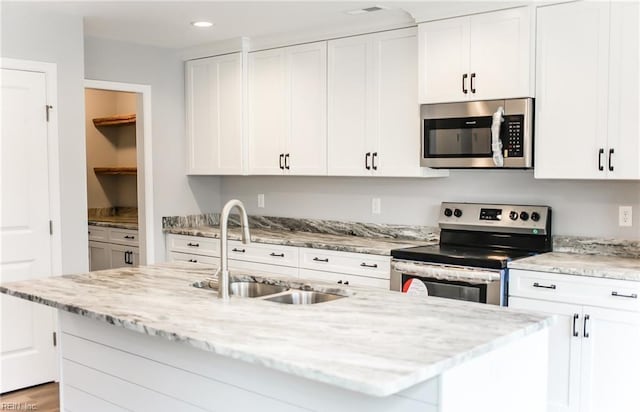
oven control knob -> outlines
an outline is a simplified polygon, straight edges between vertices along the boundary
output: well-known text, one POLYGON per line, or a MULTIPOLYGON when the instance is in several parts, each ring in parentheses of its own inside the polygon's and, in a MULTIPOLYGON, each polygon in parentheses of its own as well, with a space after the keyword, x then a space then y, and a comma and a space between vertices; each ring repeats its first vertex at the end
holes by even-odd
POLYGON ((520 213, 520 219, 524 221, 527 221, 529 218, 529 214, 526 212, 524 211, 520 213))
POLYGON ((450 208, 446 208, 444 211, 444 215, 447 217, 451 217, 453 213, 451 209, 450 208))
POLYGON ((518 219, 518 213, 515 211, 511 211, 509 215, 510 219, 514 221, 518 219))
POLYGON ((532 212, 531 215, 531 219, 536 222, 540 220, 540 214, 536 212, 532 212))
POLYGON ((458 209, 455 209, 454 212, 454 216, 458 218, 462 216, 462 210, 458 209))

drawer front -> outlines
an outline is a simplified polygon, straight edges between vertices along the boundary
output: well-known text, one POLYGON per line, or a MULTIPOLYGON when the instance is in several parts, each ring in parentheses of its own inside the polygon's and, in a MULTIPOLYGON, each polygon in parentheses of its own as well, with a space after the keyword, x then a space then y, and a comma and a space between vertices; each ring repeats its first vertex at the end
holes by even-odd
POLYGON ((322 281, 331 283, 335 283, 339 287, 345 287, 353 286, 366 287, 386 290, 390 290, 390 282, 388 279, 384 279, 353 275, 341 273, 337 273, 303 269, 299 269, 299 277, 304 280, 305 279, 312 281, 322 281))
POLYGON ((509 274, 509 295, 513 296, 567 303, 583 304, 608 308, 636 311, 640 311, 640 282, 627 281, 550 273, 510 269, 509 274))
POLYGON ((109 228, 108 232, 109 234, 109 240, 111 243, 115 243, 124 245, 137 246, 139 245, 138 235, 138 231, 136 230, 119 229, 115 228, 109 228))
POLYGON ((388 256, 381 256, 356 253, 329 251, 314 249, 300 248, 300 268, 328 272, 349 274, 374 278, 385 279, 390 279, 390 262, 391 258, 388 256))
POLYGON ((217 239, 189 236, 169 234, 167 237, 167 250, 170 252, 179 252, 214 257, 219 257, 220 241, 217 239))
POLYGON ((296 267, 281 266, 247 261, 229 259, 228 263, 230 268, 231 274, 238 273, 248 273, 268 277, 271 275, 293 277, 298 277, 298 268, 296 267))
POLYGON ((108 241, 108 232, 107 228, 90 225, 88 227, 88 239, 91 241, 108 241))
POLYGON ((219 266, 219 258, 201 255, 192 254, 177 252, 168 252, 168 260, 171 262, 181 262, 200 263, 210 265, 217 267, 219 266))
POLYGON ((256 243, 244 244, 238 241, 229 241, 228 246, 228 253, 229 259, 239 260, 283 266, 298 267, 298 260, 299 253, 297 247, 282 246, 276 245, 260 244, 256 243))

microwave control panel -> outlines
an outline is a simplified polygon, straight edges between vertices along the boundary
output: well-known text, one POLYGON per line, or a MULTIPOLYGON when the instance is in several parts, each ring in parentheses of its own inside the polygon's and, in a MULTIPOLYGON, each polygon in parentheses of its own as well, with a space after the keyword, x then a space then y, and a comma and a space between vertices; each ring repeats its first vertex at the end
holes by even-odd
POLYGON ((503 127, 505 131, 503 139, 504 153, 504 157, 524 157, 524 135, 523 128, 524 116, 520 115, 506 115, 504 119, 503 127))

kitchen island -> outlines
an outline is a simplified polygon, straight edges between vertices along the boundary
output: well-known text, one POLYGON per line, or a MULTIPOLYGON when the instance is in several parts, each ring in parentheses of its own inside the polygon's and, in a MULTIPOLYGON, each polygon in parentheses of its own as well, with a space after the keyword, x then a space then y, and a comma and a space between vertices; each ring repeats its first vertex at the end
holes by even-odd
POLYGON ((177 263, 118 269, 7 284, 0 286, 1 292, 59 309, 61 351, 61 379, 63 410, 154 411, 250 410, 273 411, 323 410, 328 411, 543 411, 546 407, 548 328, 554 318, 492 306, 353 287, 337 289, 334 284, 287 278, 234 275, 234 280, 254 281, 342 295, 341 299, 310 305, 290 305, 257 298, 232 297, 227 303, 218 299, 215 290, 199 287, 215 274, 211 266, 186 263, 177 263))

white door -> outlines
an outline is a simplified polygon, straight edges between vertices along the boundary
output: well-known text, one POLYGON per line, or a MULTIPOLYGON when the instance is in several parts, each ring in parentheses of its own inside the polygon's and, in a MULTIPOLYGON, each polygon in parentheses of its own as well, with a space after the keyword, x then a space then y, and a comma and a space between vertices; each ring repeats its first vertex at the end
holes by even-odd
MULTIPOLYGON (((1 128, 1 179, 2 205, 0 226, 1 240, 0 270, 2 283, 47 277, 52 275, 49 202, 47 126, 45 117, 46 93, 46 81, 44 73, 2 69, 1 128)), ((53 343, 54 321, 54 309, 2 294, 0 298, 2 327, 0 369, 0 393, 53 380, 57 377, 55 349, 53 343)))
POLYGON ((565 304, 524 298, 509 297, 509 307, 549 314, 557 315, 557 322, 549 330, 549 373, 548 390, 549 412, 579 412, 580 402, 581 346, 582 338, 582 307, 578 305, 565 304))
POLYGON ((371 155, 373 151, 368 145, 371 133, 375 132, 374 128, 372 84, 375 80, 373 72, 373 61, 369 36, 356 36, 328 42, 328 174, 340 176, 359 176, 371 174, 371 155))
POLYGON ((576 2, 537 8, 536 98, 535 131, 535 178, 593 179, 606 178, 606 163, 608 71, 609 49, 609 2, 576 2))
POLYGON ((107 269, 111 268, 111 251, 109 243, 89 241, 90 265, 90 271, 94 271, 107 269))
POLYGON ((531 51, 533 47, 532 41, 529 6, 495 12, 479 14, 470 17, 470 38, 469 81, 470 99, 479 100, 528 97, 532 95, 530 76, 533 70, 530 63, 531 51))
POLYGON ((286 150, 286 173, 297 175, 327 175, 327 169, 327 67, 327 42, 320 42, 286 48, 288 92, 288 116, 287 120, 288 128, 286 150))
POLYGON ((249 80, 248 84, 249 92, 249 174, 256 175, 275 175, 283 173, 284 161, 284 148, 287 130, 286 93, 285 48, 274 49, 250 53, 248 64, 249 80))
POLYGON ((132 267, 138 265, 139 257, 139 250, 135 247, 112 244, 110 246, 110 267, 113 268, 132 267))
POLYGON ((468 100, 470 93, 469 62, 469 17, 463 17, 419 24, 420 47, 419 52, 419 59, 420 103, 435 103, 461 101, 468 100))
POLYGON ((610 89, 609 102, 609 126, 607 160, 608 177, 618 179, 640 179, 640 134, 638 116, 640 109, 639 103, 640 87, 638 72, 640 72, 639 61, 639 12, 639 2, 611 2, 611 40, 609 72, 610 78, 609 85, 610 89), (609 153, 612 149, 611 160, 609 164, 609 153))
POLYGON ((640 404, 640 313, 606 309, 584 306, 585 317, 589 315, 583 335, 582 354, 581 403, 581 412, 603 412, 607 411, 624 412, 637 412, 640 404))

